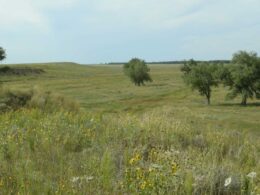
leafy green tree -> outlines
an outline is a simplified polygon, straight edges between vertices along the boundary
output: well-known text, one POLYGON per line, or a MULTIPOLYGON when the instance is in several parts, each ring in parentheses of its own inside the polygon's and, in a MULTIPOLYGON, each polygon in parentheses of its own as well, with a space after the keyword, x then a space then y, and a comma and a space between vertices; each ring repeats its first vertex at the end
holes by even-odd
POLYGON ((4 60, 6 58, 6 54, 5 50, 1 47, 0 48, 0 61, 4 60))
POLYGON ((187 74, 191 71, 192 67, 196 66, 198 64, 194 59, 190 59, 190 60, 185 62, 183 66, 181 67, 181 71, 185 74, 187 74))
POLYGON ((185 82, 194 90, 198 90, 201 95, 206 97, 208 105, 210 104, 211 94, 213 85, 214 86, 218 86, 219 81, 218 80, 216 74, 218 67, 219 66, 207 63, 201 63, 199 64, 194 61, 191 61, 186 64, 186 68, 182 68, 182 72, 184 72, 184 73, 183 77, 185 82))
POLYGON ((232 63, 233 64, 228 67, 224 67, 221 74, 220 73, 221 77, 220 77, 223 82, 225 86, 229 86, 230 90, 230 93, 226 96, 232 99, 239 95, 243 96, 242 97, 241 105, 246 105, 247 103, 248 98, 254 98, 252 97, 260 98, 260 59, 257 55, 257 53, 253 52, 239 51, 233 55, 232 63))
POLYGON ((145 84, 143 83, 147 81, 152 82, 152 80, 149 74, 150 69, 148 67, 144 60, 143 60, 136 58, 132 58, 128 63, 124 64, 124 70, 125 74, 129 77, 134 84, 138 86, 143 85, 145 84))
MULTIPOLYGON (((1 47, 0 48, 0 61, 4 60, 6 58, 6 54, 5 50, 1 47)), ((2 84, 0 80, 0 86, 2 84)))

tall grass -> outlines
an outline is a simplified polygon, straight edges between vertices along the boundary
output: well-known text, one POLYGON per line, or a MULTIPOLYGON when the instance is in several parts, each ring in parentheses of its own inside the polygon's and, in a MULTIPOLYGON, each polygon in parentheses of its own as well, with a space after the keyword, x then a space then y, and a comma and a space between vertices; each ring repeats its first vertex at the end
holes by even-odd
POLYGON ((138 115, 127 114, 115 116, 84 113, 79 114, 65 111, 57 111, 50 113, 38 109, 22 109, 0 115, 0 168, 0 191, 4 194, 104 194, 247 194, 260 194, 260 141, 246 132, 193 127, 173 117, 171 109, 165 108, 151 111, 138 115))
POLYGON ((50 91, 45 91, 42 89, 36 86, 29 89, 25 89, 9 88, 1 86, 3 87, 0 90, 0 101, 1 105, 0 107, 0 111, 15 110, 26 107, 27 108, 38 108, 42 110, 50 112, 51 111, 65 110, 75 112, 79 112, 80 108, 79 104, 75 101, 71 99, 57 93, 54 93, 50 91))
POLYGON ((204 106, 203 98, 193 93, 183 85, 180 72, 178 67, 157 65, 152 67, 153 83, 140 88, 134 87, 122 73, 122 66, 83 66, 72 64, 46 64, 30 66, 42 68, 46 72, 41 75, 32 75, 24 77, 10 76, 4 76, 0 78, 6 88, 0 92, 0 106, 3 111, 0 115, 0 194, 182 194, 212 194, 216 195, 229 194, 259 194, 260 183, 259 179, 260 169, 259 160, 260 156, 259 129, 259 110, 257 102, 246 107, 241 107, 231 102, 224 102, 225 89, 214 89, 213 106, 204 106), (85 111, 81 110, 76 102, 67 98, 67 96, 78 100, 85 111), (36 84, 49 91, 38 88, 30 88, 36 84))

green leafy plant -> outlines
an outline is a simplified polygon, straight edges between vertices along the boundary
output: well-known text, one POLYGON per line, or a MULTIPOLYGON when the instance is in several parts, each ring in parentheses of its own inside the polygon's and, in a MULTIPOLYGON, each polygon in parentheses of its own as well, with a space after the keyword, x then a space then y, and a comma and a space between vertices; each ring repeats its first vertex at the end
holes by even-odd
POLYGON ((212 64, 206 63, 202 63, 198 64, 194 61, 189 61, 188 63, 184 65, 181 69, 184 73, 183 77, 185 82, 194 90, 198 90, 201 95, 206 97, 207 99, 207 103, 210 104, 211 95, 212 89, 212 87, 217 86, 218 86, 218 80, 216 76, 217 68, 217 66, 212 64))
POLYGON ((260 96, 260 59, 257 55, 257 53, 253 52, 239 51, 233 55, 232 64, 231 66, 225 68, 222 72, 221 78, 225 86, 229 86, 230 90, 230 91, 227 96, 228 98, 232 99, 234 98, 240 94, 242 97, 241 105, 246 105, 247 103, 248 98, 252 98, 254 97, 259 98, 260 96))
POLYGON ((148 67, 144 60, 141 60, 137 58, 134 58, 129 61, 129 62, 124 65, 124 70, 125 74, 129 77, 134 84, 138 86, 143 85, 144 85, 144 82, 152 82, 151 76, 149 74, 150 69, 148 67))

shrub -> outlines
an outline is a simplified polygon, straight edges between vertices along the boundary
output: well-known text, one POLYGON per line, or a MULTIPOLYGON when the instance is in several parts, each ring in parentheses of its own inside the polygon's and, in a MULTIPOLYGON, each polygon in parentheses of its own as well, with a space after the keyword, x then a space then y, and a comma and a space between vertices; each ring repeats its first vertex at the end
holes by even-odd
POLYGON ((5 73, 11 70, 12 69, 8 66, 5 66, 0 68, 0 73, 5 73))
POLYGON ((148 67, 144 60, 141 60, 137 58, 135 58, 131 60, 126 64, 124 66, 124 70, 125 74, 129 77, 134 84, 140 86, 140 85, 144 85, 144 82, 148 81, 151 82, 152 80, 149 74, 150 69, 148 67))
POLYGON ((23 90, 17 89, 9 89, 3 88, 1 92, 1 99, 0 97, 2 103, 1 108, 0 106, 1 111, 13 110, 17 110, 24 107, 31 108, 38 108, 44 111, 52 111, 63 110, 63 109, 67 111, 75 112, 79 111, 79 104, 76 102, 59 94, 58 94, 51 92, 46 92, 36 87, 32 88, 34 89, 23 90))

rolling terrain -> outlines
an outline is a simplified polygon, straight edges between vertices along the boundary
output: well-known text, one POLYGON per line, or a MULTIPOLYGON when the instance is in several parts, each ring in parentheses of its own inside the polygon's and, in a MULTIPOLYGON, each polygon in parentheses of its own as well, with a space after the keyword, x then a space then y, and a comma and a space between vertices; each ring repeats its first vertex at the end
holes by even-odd
POLYGON ((0 192, 18 194, 95 194, 241 194, 260 193, 260 120, 260 101, 250 100, 248 106, 240 106, 240 98, 233 100, 225 100, 227 89, 221 87, 213 89, 211 105, 207 107, 205 98, 200 96, 197 92, 193 92, 184 84, 180 70, 180 65, 150 65, 153 82, 140 87, 134 86, 123 73, 121 65, 82 65, 71 63, 50 63, 46 64, 34 64, 10 65, 10 67, 19 67, 35 68, 43 70, 43 74, 19 75, 8 75, 0 77, 3 88, 24 90, 36 87, 44 91, 51 91, 78 102, 81 109, 71 113, 65 110, 48 112, 35 108, 24 108, 0 114, 0 143, 1 153, 0 192))

